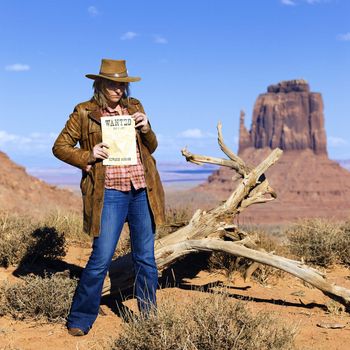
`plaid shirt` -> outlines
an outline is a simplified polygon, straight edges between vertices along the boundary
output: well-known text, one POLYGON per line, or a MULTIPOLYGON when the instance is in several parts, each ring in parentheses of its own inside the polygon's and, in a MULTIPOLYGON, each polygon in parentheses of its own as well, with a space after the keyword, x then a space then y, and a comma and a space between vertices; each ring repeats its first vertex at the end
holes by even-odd
MULTIPOLYGON (((115 189, 121 191, 131 191, 131 183, 135 189, 146 188, 146 184, 145 179, 143 166, 141 162, 139 149, 136 146, 137 154, 137 165, 111 166, 106 166, 105 183, 105 188, 110 189, 115 189)), ((123 109, 118 105, 116 109, 114 110, 108 107, 102 111, 102 116, 124 115, 128 114, 127 109, 123 109)))

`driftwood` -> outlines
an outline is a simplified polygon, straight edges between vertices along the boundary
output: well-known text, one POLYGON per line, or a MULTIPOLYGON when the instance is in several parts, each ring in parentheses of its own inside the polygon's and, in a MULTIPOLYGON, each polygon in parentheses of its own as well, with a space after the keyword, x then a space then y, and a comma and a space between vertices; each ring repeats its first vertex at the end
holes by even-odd
MULTIPOLYGON (((282 155, 282 150, 278 149, 273 150, 268 157, 253 169, 249 168, 244 161, 232 152, 224 143, 221 131, 221 124, 218 123, 218 142, 221 149, 229 159, 217 158, 192 154, 184 148, 182 153, 186 160, 196 164, 209 163, 229 167, 235 170, 242 179, 235 190, 223 204, 207 212, 201 210, 197 210, 187 225, 164 237, 155 241, 155 253, 158 269, 160 274, 180 258, 187 255, 203 251, 212 252, 216 251, 228 253, 238 257, 242 257, 250 259, 254 262, 246 273, 247 279, 260 264, 265 264, 289 273, 316 287, 326 295, 346 305, 350 304, 350 290, 330 283, 324 274, 314 268, 307 266, 302 262, 289 259, 258 249, 254 239, 238 229, 238 227, 232 224, 234 217, 252 204, 263 203, 276 199, 276 193, 270 186, 264 174, 282 155)), ((134 279, 131 256, 128 254, 112 262, 109 272, 109 278, 105 282, 102 294, 104 295, 117 293, 121 290, 132 287, 134 279)))

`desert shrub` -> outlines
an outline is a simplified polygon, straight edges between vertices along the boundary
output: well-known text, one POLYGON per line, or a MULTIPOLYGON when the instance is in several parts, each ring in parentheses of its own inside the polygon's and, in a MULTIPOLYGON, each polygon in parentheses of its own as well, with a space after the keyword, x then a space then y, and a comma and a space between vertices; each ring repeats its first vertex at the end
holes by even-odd
POLYGON ((34 229, 31 234, 31 238, 26 254, 23 258, 23 262, 27 262, 32 263, 39 259, 45 258, 48 259, 57 259, 65 256, 66 254, 65 248, 66 244, 65 237, 63 233, 57 231, 56 228, 44 226, 34 229))
POLYGON ((10 315, 16 319, 36 319, 45 319, 50 322, 61 322, 68 314, 69 310, 77 283, 76 279, 71 279, 61 274, 57 274, 50 277, 47 276, 43 278, 35 275, 29 275, 23 278, 23 281, 11 285, 4 283, 0 288, 0 315, 10 315))
POLYGON ((7 267, 19 263, 26 254, 29 246, 32 243, 33 239, 30 234, 34 228, 34 226, 31 219, 27 217, 22 217, 15 215, 10 215, 7 213, 2 212, 0 215, 0 266, 7 267))
POLYGON ((64 232, 60 232, 54 227, 41 224, 28 217, 5 213, 0 213, 0 266, 7 267, 11 265, 16 265, 20 263, 31 263, 42 258, 57 259, 65 256, 65 237, 64 232))
MULTIPOLYGON (((246 271, 253 262, 248 259, 231 255, 231 254, 219 252, 213 252, 209 259, 208 266, 210 271, 219 271, 224 273, 227 278, 231 278, 234 273, 237 272, 244 276, 246 271)), ((254 231, 247 231, 248 234, 256 239, 258 249, 262 249, 268 252, 274 252, 274 253, 286 256, 286 248, 282 245, 273 237, 268 233, 260 229, 260 230, 255 228, 254 231)), ((269 283, 274 278, 278 278, 283 276, 283 272, 270 266, 260 264, 258 268, 253 273, 251 277, 260 284, 265 285, 269 283)))
POLYGON ((350 265, 350 220, 346 220, 342 225, 341 223, 342 237, 341 241, 339 241, 339 245, 338 254, 340 262, 348 266, 350 265))
POLYGON ((263 230, 257 230, 256 233, 258 237, 258 246, 268 252, 274 252, 275 254, 282 255, 288 255, 289 252, 288 252, 286 247, 279 239, 272 235, 270 233, 263 230))
POLYGON ((65 256, 66 240, 66 232, 64 225, 49 219, 39 222, 35 222, 32 218, 1 212, 0 215, 0 266, 7 267, 11 265, 16 265, 20 263, 30 263, 43 258, 54 259, 58 259, 65 256))
POLYGON ((307 263, 327 267, 337 263, 342 263, 349 264, 349 259, 350 229, 348 232, 345 224, 344 226, 324 219, 310 219, 299 222, 287 230, 287 235, 289 239, 289 250, 298 257, 303 259, 307 263))
POLYGON ((193 214, 193 210, 188 207, 167 207, 165 213, 165 224, 158 229, 157 234, 157 238, 163 237, 177 230, 183 226, 187 225, 193 214))
POLYGON ((221 252, 213 252, 210 256, 208 262, 208 267, 209 271, 214 272, 223 272, 226 277, 226 278, 230 279, 234 273, 234 272, 238 271, 239 264, 240 258, 227 253, 221 252))
POLYGON ((292 349, 295 335, 295 328, 281 324, 270 314, 261 312, 252 314, 242 302, 235 303, 226 296, 215 294, 199 301, 193 298, 187 305, 179 306, 177 301, 168 299, 159 305, 157 315, 152 315, 148 318, 130 315, 128 322, 123 324, 123 331, 114 343, 113 350, 178 350, 182 349, 195 350, 262 349, 292 349))
MULTIPOLYGON (((283 243, 269 233, 262 230, 257 232, 258 238, 258 247, 268 252, 273 252, 274 254, 286 257, 290 255, 290 254, 285 244, 281 244, 283 243)), ((266 285, 272 282, 273 279, 279 278, 283 278, 285 273, 281 270, 272 267, 267 265, 260 264, 257 270, 256 269, 252 275, 252 278, 259 283, 263 285, 266 285)))
POLYGON ((53 227, 59 232, 63 234, 68 239, 83 242, 90 242, 91 238, 87 234, 83 232, 83 226, 82 215, 74 212, 63 212, 58 210, 50 213, 39 222, 40 226, 44 226, 53 227))

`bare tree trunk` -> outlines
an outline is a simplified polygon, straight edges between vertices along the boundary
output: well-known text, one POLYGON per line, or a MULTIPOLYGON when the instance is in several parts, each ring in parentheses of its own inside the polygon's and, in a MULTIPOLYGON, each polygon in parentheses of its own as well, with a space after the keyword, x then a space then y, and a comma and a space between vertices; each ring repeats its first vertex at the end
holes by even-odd
POLYGON ((261 251, 251 249, 246 247, 238 242, 229 242, 216 239, 203 239, 201 240, 191 240, 182 242, 163 248, 157 252, 157 257, 166 255, 166 258, 160 259, 162 268, 169 266, 180 257, 194 252, 205 251, 215 251, 224 252, 235 256, 244 257, 256 262, 276 268, 289 273, 312 285, 322 291, 324 294, 345 304, 349 304, 350 300, 350 290, 331 283, 326 279, 324 274, 317 270, 307 266, 302 262, 293 260, 261 251))
MULTIPOLYGON (((218 142, 223 152, 227 155, 229 159, 216 158, 192 154, 185 149, 181 150, 187 161, 197 164, 206 163, 216 164, 229 167, 235 170, 242 179, 235 190, 223 204, 207 212, 199 210, 195 212, 188 225, 162 238, 155 241, 155 255, 159 273, 169 267, 181 257, 202 251, 218 251, 250 259, 258 264, 265 264, 289 273, 309 283, 320 290, 328 296, 345 304, 350 303, 350 290, 334 285, 327 281, 324 275, 315 269, 307 266, 302 262, 292 260, 259 250, 252 238, 241 232, 232 224, 234 216, 253 204, 267 202, 276 199, 276 194, 269 184, 264 174, 268 168, 274 164, 282 156, 282 151, 278 148, 272 151, 268 157, 255 168, 251 169, 225 145, 222 136, 220 122, 218 128, 218 142), (222 241, 224 237, 231 239, 231 241, 222 241)), ((112 294, 132 286, 134 278, 131 255, 130 254, 113 261, 109 273, 109 279, 106 279, 102 295, 112 294)))

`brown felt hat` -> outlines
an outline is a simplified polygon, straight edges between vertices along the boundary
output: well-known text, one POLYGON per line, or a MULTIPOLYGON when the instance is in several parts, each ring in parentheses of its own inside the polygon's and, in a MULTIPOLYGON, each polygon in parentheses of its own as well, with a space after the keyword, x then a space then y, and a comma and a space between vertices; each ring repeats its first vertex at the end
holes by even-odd
POLYGON ((102 59, 99 74, 87 74, 86 77, 91 79, 102 78, 118 82, 134 82, 142 80, 140 77, 134 77, 128 76, 128 72, 126 66, 126 61, 122 60, 102 59))

